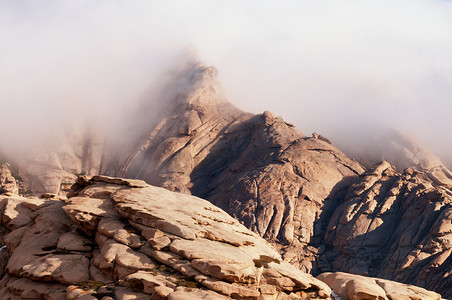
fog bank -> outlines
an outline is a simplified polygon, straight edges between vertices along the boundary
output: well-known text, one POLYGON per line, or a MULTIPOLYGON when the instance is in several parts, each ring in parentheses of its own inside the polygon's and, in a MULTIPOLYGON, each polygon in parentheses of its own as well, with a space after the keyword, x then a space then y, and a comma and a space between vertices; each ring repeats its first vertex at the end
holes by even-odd
POLYGON ((451 119, 452 68, 452 2, 439 0, 361 1, 162 1, 18 1, 0 1, 0 103, 3 113, 0 119, 3 136, 1 147, 26 149, 32 142, 52 139, 57 133, 74 124, 84 123, 89 128, 104 132, 122 126, 124 113, 133 110, 144 95, 150 95, 167 72, 195 53, 207 64, 216 66, 226 94, 232 103, 244 110, 258 113, 269 110, 293 123, 306 134, 317 131, 346 147, 362 142, 370 128, 395 127, 420 141, 447 160, 452 149, 451 119))

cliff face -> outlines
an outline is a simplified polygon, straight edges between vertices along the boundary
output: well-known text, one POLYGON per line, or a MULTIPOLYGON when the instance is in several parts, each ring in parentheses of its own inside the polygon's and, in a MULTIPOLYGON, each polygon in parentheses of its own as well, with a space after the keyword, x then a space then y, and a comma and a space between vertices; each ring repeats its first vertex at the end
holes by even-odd
POLYGON ((21 190, 21 194, 32 195, 40 195, 44 193, 50 193, 64 195, 68 192, 71 186, 76 180, 78 176, 86 174, 89 175, 99 174, 104 145, 103 138, 89 131, 83 130, 84 124, 77 124, 80 126, 74 126, 67 133, 57 135, 51 143, 45 145, 39 144, 38 146, 27 149, 26 154, 21 153, 16 156, 10 154, 7 156, 3 155, 2 159, 12 162, 17 170, 16 179, 20 181, 21 190))
POLYGON ((94 300, 99 299, 173 299, 232 299, 337 299, 336 294, 345 299, 389 299, 438 300, 442 297, 438 294, 418 287, 390 281, 342 273, 323 273, 317 279, 282 260, 279 254, 263 239, 223 211, 206 200, 151 186, 142 181, 100 176, 79 178, 67 198, 48 195, 48 198, 27 198, 12 194, 0 196, 0 243, 5 246, 0 247, 0 299, 94 300))

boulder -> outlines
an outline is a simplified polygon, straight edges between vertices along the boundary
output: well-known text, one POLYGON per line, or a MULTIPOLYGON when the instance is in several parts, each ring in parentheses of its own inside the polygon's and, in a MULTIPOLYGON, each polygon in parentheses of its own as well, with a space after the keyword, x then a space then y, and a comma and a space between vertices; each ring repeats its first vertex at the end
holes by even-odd
POLYGON ((358 300, 372 299, 379 300, 441 300, 441 295, 416 286, 404 284, 388 280, 357 275, 339 272, 333 273, 322 273, 316 277, 328 284, 336 295, 343 299, 358 300))

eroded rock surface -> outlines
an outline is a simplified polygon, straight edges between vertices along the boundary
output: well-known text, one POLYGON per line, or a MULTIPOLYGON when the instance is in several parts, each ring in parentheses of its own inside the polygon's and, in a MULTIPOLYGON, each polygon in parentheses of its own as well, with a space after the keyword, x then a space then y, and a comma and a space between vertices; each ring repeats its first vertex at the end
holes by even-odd
POLYGON ((249 230, 222 210, 205 200, 195 197, 171 192, 161 188, 149 186, 142 181, 96 176, 91 178, 81 177, 69 195, 69 199, 55 197, 51 199, 25 198, 18 196, 4 196, 0 197, 1 219, 1 243, 7 247, 0 249, 1 261, 0 299, 100 299, 105 296, 115 299, 330 299, 331 291, 326 284, 282 261, 278 253, 263 239, 249 230))
POLYGON ((416 285, 439 292, 443 295, 452 295, 451 255, 452 251, 452 192, 444 186, 439 185, 426 173, 409 169, 400 174, 386 161, 362 174, 359 181, 350 188, 343 204, 337 208, 329 223, 325 238, 326 246, 329 250, 319 259, 327 271, 329 262, 332 269, 390 279, 416 285))
POLYGON ((342 299, 359 300, 373 299, 378 300, 440 300, 442 296, 437 293, 425 290, 416 286, 404 284, 388 280, 344 273, 340 272, 334 273, 326 273, 320 274, 317 278, 328 284, 336 295, 342 299))

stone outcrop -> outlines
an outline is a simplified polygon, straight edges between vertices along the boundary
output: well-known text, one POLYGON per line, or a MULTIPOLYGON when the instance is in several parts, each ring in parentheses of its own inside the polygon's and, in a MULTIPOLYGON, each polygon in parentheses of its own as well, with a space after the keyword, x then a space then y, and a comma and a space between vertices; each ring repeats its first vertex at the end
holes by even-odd
POLYGON ((19 190, 19 188, 17 180, 12 176, 9 166, 9 164, 3 162, 1 163, 0 164, 0 194, 8 193, 17 194, 18 194, 19 190))
POLYGON ((330 249, 319 260, 325 271, 331 269, 390 279, 420 286, 437 291, 444 295, 452 295, 451 255, 452 251, 452 192, 444 186, 439 185, 426 173, 407 168, 402 174, 396 172, 394 167, 385 161, 360 175, 360 180, 350 188, 344 201, 335 211, 329 223, 325 237, 326 248, 330 249))
POLYGON ((336 296, 342 299, 364 300, 368 299, 383 300, 441 300, 441 295, 415 286, 382 279, 344 273, 340 272, 334 273, 326 273, 320 274, 317 278, 328 284, 332 289, 336 296))
POLYGON ((331 291, 326 284, 282 261, 278 253, 263 239, 246 228, 226 213, 205 200, 195 197, 176 193, 148 185, 142 181, 96 176, 92 178, 81 177, 70 193, 68 199, 58 197, 42 199, 17 196, 4 196, 0 197, 1 225, 0 240, 3 246, 0 251, 0 299, 221 299, 330 299, 331 291))

